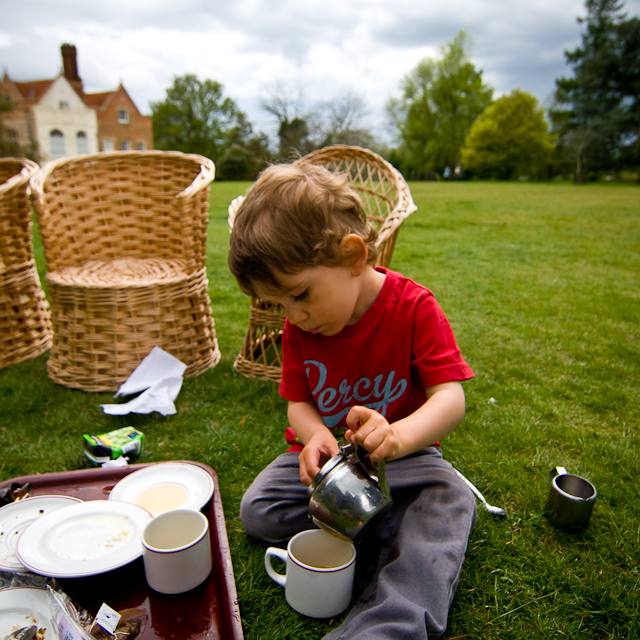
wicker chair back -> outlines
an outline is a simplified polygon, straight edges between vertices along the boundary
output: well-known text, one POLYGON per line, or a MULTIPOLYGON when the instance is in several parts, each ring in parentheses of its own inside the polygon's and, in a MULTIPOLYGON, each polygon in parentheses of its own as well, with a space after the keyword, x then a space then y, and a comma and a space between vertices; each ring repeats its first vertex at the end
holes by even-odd
POLYGON ((40 355, 51 347, 51 325, 48 305, 40 281, 33 256, 32 211, 27 192, 29 180, 39 169, 38 165, 25 158, 0 158, 0 369, 40 355))
MULTIPOLYGON (((414 203, 408 186, 402 175, 390 164, 379 155, 369 150, 358 147, 343 145, 336 145, 314 151, 295 162, 326 166, 329 170, 346 175, 351 187, 359 193, 369 220, 378 232, 377 244, 379 251, 376 265, 389 266, 401 223, 418 208, 414 203)), ((249 325, 241 350, 234 363, 234 368, 240 373, 248 377, 279 383, 281 376, 282 362, 281 339, 284 327, 285 317, 281 307, 253 297, 250 308, 249 325)), ((229 222, 232 227, 235 212, 242 202, 238 199, 231 208, 229 222)))
POLYGON ((75 156, 48 163, 30 181, 43 242, 51 304, 54 339, 48 366, 49 377, 60 384, 89 391, 115 391, 154 346, 159 346, 187 364, 186 376, 197 375, 216 365, 220 358, 211 310, 205 265, 209 186, 214 177, 214 162, 202 156, 168 151, 124 151, 75 156))

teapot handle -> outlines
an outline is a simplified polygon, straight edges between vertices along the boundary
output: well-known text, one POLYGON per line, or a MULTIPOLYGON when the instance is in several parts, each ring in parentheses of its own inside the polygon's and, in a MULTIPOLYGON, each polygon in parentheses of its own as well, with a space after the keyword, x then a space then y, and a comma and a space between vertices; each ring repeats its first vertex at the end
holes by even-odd
POLYGON ((385 461, 384 459, 377 463, 377 464, 371 461, 369 453, 364 447, 358 446, 356 452, 358 459, 367 472, 372 481, 376 483, 381 489, 388 491, 385 475, 385 461))
POLYGON ((370 474, 370 476, 375 483, 382 488, 386 486, 385 469, 385 460, 383 459, 375 465, 375 463, 370 463, 375 466, 378 472, 374 474, 370 474))
POLYGON ((366 471, 371 480, 377 484, 381 489, 388 492, 389 490, 386 480, 385 473, 385 462, 383 459, 377 464, 371 461, 369 453, 365 448, 359 445, 355 445, 345 440, 338 441, 339 448, 339 452, 345 459, 355 453, 356 458, 360 464, 366 471))

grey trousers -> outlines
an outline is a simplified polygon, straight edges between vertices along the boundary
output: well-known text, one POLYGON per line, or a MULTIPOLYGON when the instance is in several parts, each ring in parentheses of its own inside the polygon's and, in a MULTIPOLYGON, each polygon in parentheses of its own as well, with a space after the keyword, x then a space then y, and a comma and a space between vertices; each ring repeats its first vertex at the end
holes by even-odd
MULTIPOLYGON (((377 535, 381 549, 377 568, 371 583, 353 607, 341 625, 326 636, 324 640, 351 639, 372 640, 401 638, 405 640, 438 638, 446 629, 449 609, 459 580, 469 535, 476 518, 475 498, 469 488, 458 478, 450 464, 444 460, 439 447, 429 447, 410 456, 386 463, 386 476, 392 492, 393 506, 371 535, 377 535)), ((269 543, 282 543, 297 533, 315 527, 308 515, 307 489, 299 479, 298 453, 287 452, 277 458, 257 476, 243 497, 240 510, 240 518, 248 534, 269 543)))

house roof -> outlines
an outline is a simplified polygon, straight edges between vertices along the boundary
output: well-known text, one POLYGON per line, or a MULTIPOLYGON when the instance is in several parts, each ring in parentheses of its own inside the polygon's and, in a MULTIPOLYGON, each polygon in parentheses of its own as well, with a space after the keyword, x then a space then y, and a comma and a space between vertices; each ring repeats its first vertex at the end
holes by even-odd
POLYGON ((106 105, 106 104, 111 97, 115 91, 109 91, 107 92, 96 93, 90 94, 84 94, 83 98, 86 105, 90 107, 98 109, 106 105))
POLYGON ((38 81, 20 82, 13 82, 14 85, 18 90, 26 102, 38 103, 55 80, 36 80, 38 81))
MULTIPOLYGON (((20 94, 25 102, 35 104, 39 103, 44 95, 56 79, 41 80, 22 82, 12 82, 5 73, 6 80, 10 80, 20 94)), ((108 103, 113 96, 121 87, 120 85, 117 90, 89 94, 81 93, 79 94, 85 105, 91 108, 98 109, 106 107, 108 103)))
MULTIPOLYGON (((40 80, 21 82, 16 82, 10 79, 6 71, 0 84, 11 84, 18 92, 24 102, 28 104, 38 104, 51 86, 58 78, 62 77, 67 78, 63 74, 53 79, 40 80)), ((97 110, 105 110, 117 94, 123 92, 137 110, 135 104, 121 82, 115 90, 103 92, 86 94, 82 90, 81 85, 78 89, 75 82, 70 82, 66 79, 87 107, 97 110)))

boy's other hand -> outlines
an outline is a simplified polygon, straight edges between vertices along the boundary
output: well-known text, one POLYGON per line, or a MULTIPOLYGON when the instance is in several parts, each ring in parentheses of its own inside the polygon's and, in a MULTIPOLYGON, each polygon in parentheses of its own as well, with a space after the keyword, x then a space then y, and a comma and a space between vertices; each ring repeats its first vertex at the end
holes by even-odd
POLYGON ((384 459, 392 459, 398 455, 401 444, 398 432, 380 413, 363 406, 353 406, 349 412, 346 419, 348 428, 343 437, 354 445, 358 444, 362 446, 370 453, 370 457, 373 462, 378 462, 384 459))
POLYGON ((331 458, 339 452, 339 448, 336 440, 330 432, 326 429, 326 434, 322 433, 312 437, 304 447, 299 456, 300 480, 307 486, 309 486, 323 465, 331 458))

